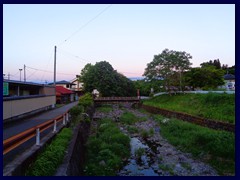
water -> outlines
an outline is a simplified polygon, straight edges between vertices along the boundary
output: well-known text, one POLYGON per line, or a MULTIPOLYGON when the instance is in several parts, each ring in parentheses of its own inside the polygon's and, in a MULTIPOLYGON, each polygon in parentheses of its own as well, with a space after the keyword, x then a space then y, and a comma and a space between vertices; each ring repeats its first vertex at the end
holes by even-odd
POLYGON ((150 157, 147 155, 150 150, 150 148, 146 145, 145 145, 138 139, 134 137, 132 137, 130 142, 131 150, 131 156, 129 160, 128 159, 128 163, 119 173, 120 176, 159 176, 153 169, 151 166, 153 163, 151 160, 151 157, 150 157), (145 153, 138 159, 135 154, 136 151, 141 148, 144 149, 145 153))

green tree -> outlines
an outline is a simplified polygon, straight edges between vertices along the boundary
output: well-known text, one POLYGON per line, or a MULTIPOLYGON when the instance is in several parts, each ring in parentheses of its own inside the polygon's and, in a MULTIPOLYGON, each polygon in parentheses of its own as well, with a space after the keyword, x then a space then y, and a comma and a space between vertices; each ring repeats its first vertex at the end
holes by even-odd
POLYGON ((154 55, 154 57, 153 61, 147 64, 147 67, 143 75, 147 77, 147 78, 151 80, 156 79, 163 79, 164 81, 164 85, 169 89, 170 86, 175 85, 179 86, 181 90, 182 89, 183 83, 183 77, 182 79, 183 72, 189 69, 191 65, 191 64, 189 60, 193 57, 188 53, 184 51, 175 51, 166 49, 164 50, 163 50, 161 54, 157 55, 154 55))
POLYGON ((98 62, 94 65, 88 64, 82 69, 80 76, 80 80, 84 83, 84 90, 87 92, 91 92, 94 90, 92 89, 97 89, 102 95, 103 96, 136 96, 136 91, 132 82, 128 78, 114 70, 110 63, 109 63, 105 61, 100 61, 102 62, 98 62))
POLYGON ((210 65, 205 66, 205 65, 202 67, 192 68, 191 70, 185 73, 184 78, 188 85, 193 86, 193 88, 200 87, 198 88, 209 89, 214 89, 218 87, 219 86, 224 84, 223 75, 224 75, 224 71, 220 69, 218 69, 214 66, 210 65))

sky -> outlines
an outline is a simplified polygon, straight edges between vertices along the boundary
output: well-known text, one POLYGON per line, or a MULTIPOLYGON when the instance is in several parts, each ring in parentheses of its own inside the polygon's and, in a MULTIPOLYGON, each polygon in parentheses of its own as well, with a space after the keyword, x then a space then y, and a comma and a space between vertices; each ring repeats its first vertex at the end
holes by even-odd
POLYGON ((3 4, 3 71, 6 79, 10 73, 10 79, 15 80, 23 79, 23 71, 18 71, 26 65, 26 77, 27 81, 44 83, 53 81, 54 61, 54 46, 57 46, 56 61, 57 74, 56 81, 74 79, 81 71, 87 63, 95 64, 96 62, 105 61, 109 62, 117 71, 128 77, 141 77, 148 63, 152 62, 154 55, 160 54, 166 47, 170 50, 184 51, 192 55, 191 63, 193 67, 198 67, 202 62, 206 62, 210 60, 219 59, 222 64, 226 64, 230 67, 235 64, 235 5, 233 4, 164 4, 100 4, 96 5, 90 4, 30 4, 3 4))

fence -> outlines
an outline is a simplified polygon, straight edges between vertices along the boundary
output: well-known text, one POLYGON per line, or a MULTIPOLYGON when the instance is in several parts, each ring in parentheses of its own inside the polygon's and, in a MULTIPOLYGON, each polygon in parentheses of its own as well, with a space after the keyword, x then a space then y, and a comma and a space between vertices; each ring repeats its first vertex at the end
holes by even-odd
POLYGON ((54 134, 57 130, 57 123, 61 121, 64 126, 69 122, 69 113, 68 111, 63 114, 53 119, 47 121, 41 124, 24 131, 24 132, 18 134, 7 139, 3 141, 3 155, 7 153, 16 148, 25 142, 36 136, 36 145, 40 145, 40 133, 48 129, 53 126, 53 132, 54 134))

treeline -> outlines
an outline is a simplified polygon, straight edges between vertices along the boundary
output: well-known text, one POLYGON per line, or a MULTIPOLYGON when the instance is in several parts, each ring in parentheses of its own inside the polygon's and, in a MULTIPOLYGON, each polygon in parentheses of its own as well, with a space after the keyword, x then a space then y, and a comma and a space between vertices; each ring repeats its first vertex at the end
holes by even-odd
POLYGON ((123 75, 114 70, 110 63, 104 61, 98 62, 94 65, 88 63, 82 70, 79 77, 80 81, 84 83, 84 88, 85 92, 92 92, 96 88, 101 94, 101 96, 137 96, 137 89, 140 89, 140 95, 145 96, 153 95, 153 93, 166 91, 170 92, 175 91, 193 90, 197 88, 205 90, 213 90, 225 84, 223 77, 226 74, 235 74, 235 66, 229 67, 225 64, 221 65, 220 60, 216 59, 201 63, 199 67, 192 68, 190 60, 193 57, 188 53, 184 51, 179 51, 164 49, 161 54, 154 55, 153 60, 147 64, 143 76, 145 76, 145 80, 132 81, 123 75))

